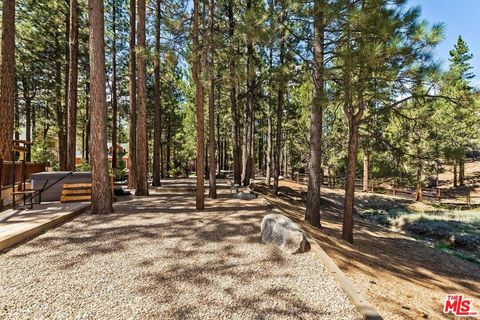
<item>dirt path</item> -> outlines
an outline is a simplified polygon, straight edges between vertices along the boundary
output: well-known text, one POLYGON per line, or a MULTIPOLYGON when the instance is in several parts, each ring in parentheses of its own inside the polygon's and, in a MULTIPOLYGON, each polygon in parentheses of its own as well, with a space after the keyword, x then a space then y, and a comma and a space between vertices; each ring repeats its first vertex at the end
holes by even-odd
POLYGON ((70 222, 0 256, 0 319, 238 319, 359 319, 359 315, 334 279, 312 253, 293 255, 285 254, 275 247, 262 244, 260 234, 260 220, 270 209, 259 200, 243 201, 223 197, 214 201, 207 199, 206 210, 202 212, 195 211, 194 195, 185 194, 168 194, 132 199, 116 204, 114 214, 95 216, 85 214, 70 222))
MULTIPOLYGON (((446 318, 442 311, 444 300, 447 294, 460 293, 473 298, 476 309, 480 311, 480 267, 426 246, 422 243, 401 234, 360 221, 355 221, 355 244, 351 245, 341 240, 341 204, 343 200, 340 191, 327 191, 322 193, 328 202, 328 206, 323 206, 322 217, 322 229, 315 229, 303 223, 304 209, 304 200, 297 199, 267 196, 268 200, 296 221, 301 223, 312 236, 320 241, 321 246, 334 260, 337 264, 362 291, 385 319, 439 319, 446 318)), ((306 191, 305 186, 283 181, 280 186, 291 188, 299 192, 306 191)), ((393 200, 383 199, 388 202, 393 200)))

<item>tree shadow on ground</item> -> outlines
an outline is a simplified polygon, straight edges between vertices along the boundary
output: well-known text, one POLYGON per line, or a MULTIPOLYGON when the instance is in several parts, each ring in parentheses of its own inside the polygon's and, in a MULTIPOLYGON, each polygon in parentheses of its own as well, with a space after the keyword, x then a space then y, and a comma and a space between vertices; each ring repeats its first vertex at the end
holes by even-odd
POLYGON ((59 271, 74 271, 100 256, 107 257, 120 253, 127 259, 133 255, 135 264, 130 266, 135 273, 138 284, 133 295, 151 299, 156 303, 164 304, 161 316, 171 318, 195 317, 214 306, 218 317, 228 314, 239 314, 249 318, 261 318, 278 316, 294 318, 330 318, 331 311, 306 302, 298 297, 298 290, 282 283, 294 283, 298 276, 287 256, 275 247, 261 244, 260 221, 268 209, 256 203, 245 202, 240 208, 238 202, 227 199, 218 199, 208 205, 205 211, 199 212, 194 209, 194 199, 184 195, 163 195, 138 198, 116 204, 114 213, 107 215, 83 215, 71 222, 24 245, 28 249, 18 253, 10 252, 10 257, 16 259, 32 259, 48 249, 48 255, 54 263, 52 267, 59 271), (180 296, 191 296, 190 300, 177 301, 180 296), (275 300, 275 306, 265 304, 265 300, 275 300))
MULTIPOLYGON (((478 265, 460 259, 425 245, 424 243, 392 231, 385 228, 373 225, 358 218, 355 219, 354 238, 356 242, 352 245, 341 240, 343 208, 343 196, 338 193, 328 193, 321 215, 322 228, 318 229, 304 223, 305 201, 294 201, 288 196, 275 197, 267 195, 268 200, 296 222, 302 225, 311 236, 320 242, 322 247, 336 262, 340 268, 365 288, 365 280, 373 281, 377 279, 385 285, 398 285, 400 279, 407 287, 392 290, 392 294, 401 291, 408 293, 410 289, 409 285, 436 291, 442 299, 449 293, 460 292, 471 297, 480 298, 480 269, 478 265), (363 274, 365 279, 360 279, 363 274)), ((401 314, 406 312, 403 304, 405 300, 391 295, 388 305, 396 305, 395 314, 401 314)), ((435 301, 416 301, 424 304, 435 303, 436 316, 443 317, 442 310, 443 300, 435 301)), ((382 206, 388 206, 389 200, 382 199, 382 206)), ((412 318, 411 313, 403 318, 412 318)), ((367 206, 367 202, 361 204, 367 206)))

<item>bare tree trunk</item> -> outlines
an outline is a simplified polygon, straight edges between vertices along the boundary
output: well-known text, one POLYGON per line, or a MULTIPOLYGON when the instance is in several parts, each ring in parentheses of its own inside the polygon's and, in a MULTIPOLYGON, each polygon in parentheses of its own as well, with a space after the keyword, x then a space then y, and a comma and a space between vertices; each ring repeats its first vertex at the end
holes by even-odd
MULTIPOLYGON (((215 118, 216 116, 216 133, 217 159, 216 164, 217 172, 221 172, 219 171, 223 169, 223 143, 222 139, 220 135, 220 105, 218 102, 215 118)), ((218 81, 217 88, 216 92, 220 93, 221 92, 220 81, 218 81)), ((220 97, 218 95, 215 100, 219 101, 220 97)))
POLYGON ((118 163, 117 156, 117 113, 118 108, 117 87, 117 49, 116 42, 117 38, 116 25, 116 20, 117 8, 116 1, 118 0, 112 0, 112 34, 113 32, 112 41, 112 102, 112 164, 112 173, 116 178, 117 172, 118 163))
MULTIPOLYGON (((253 174, 252 170, 254 165, 253 145, 254 129, 254 93, 255 85, 254 80, 255 74, 253 66, 253 60, 254 50, 252 38, 247 35, 246 44, 246 62, 247 100, 245 111, 244 138, 242 161, 242 182, 244 186, 249 185, 253 174)), ((247 0, 246 5, 246 12, 248 13, 252 8, 252 0, 247 0)))
MULTIPOLYGON (((283 115, 284 95, 285 83, 283 71, 279 76, 279 84, 278 91, 276 117, 277 115, 276 124, 276 151, 275 164, 274 166, 275 170, 273 190, 273 194, 278 194, 279 178, 281 174, 280 157, 282 146, 282 129, 283 115)), ((279 67, 283 66, 285 58, 285 32, 283 28, 280 37, 280 48, 279 67)), ((282 25, 284 18, 284 14, 283 13, 280 23, 282 25)))
POLYGON ((0 159, 7 160, 11 160, 13 131, 13 117, 15 98, 15 0, 3 0, 2 31, 0 79, 1 90, 0 95, 0 159))
POLYGON ((323 9, 325 5, 325 0, 315 0, 314 5, 314 28, 315 32, 313 44, 314 52, 314 60, 312 76, 315 89, 315 94, 312 103, 310 133, 310 156, 308 166, 308 184, 305 220, 312 225, 317 227, 321 227, 320 218, 320 205, 321 169, 321 151, 322 129, 323 105, 326 99, 324 89, 324 37, 325 21, 323 9))
POLYGON ((107 110, 106 99, 105 56, 104 25, 104 6, 102 0, 89 0, 88 4, 89 8, 90 75, 91 91, 90 97, 91 115, 91 149, 93 156, 91 159, 92 175, 92 214, 105 214, 113 211, 112 204, 112 193, 110 189, 110 184, 108 172, 107 141, 107 110))
POLYGON ((455 158, 453 161, 453 186, 456 187, 458 186, 458 180, 457 165, 457 161, 455 158))
MULTIPOLYGON (((31 100, 26 98, 25 103, 25 107, 26 121, 25 130, 26 140, 31 142, 31 115, 32 111, 31 104, 31 100)), ((32 146, 28 145, 28 152, 26 155, 26 161, 29 162, 31 161, 31 147, 32 146)))
POLYGON ((145 32, 146 20, 146 0, 138 0, 137 3, 138 21, 137 30, 137 44, 139 53, 137 57, 138 83, 138 103, 137 118, 136 149, 137 181, 136 196, 147 196, 149 193, 148 189, 147 170, 147 154, 148 150, 147 143, 147 99, 146 76, 146 36, 145 32))
POLYGON ((367 147, 364 147, 363 169, 363 192, 368 192, 369 174, 369 151, 367 147))
POLYGON ((161 117, 160 82, 160 39, 161 17, 161 0, 156 0, 156 5, 155 37, 155 48, 154 71, 154 82, 155 80, 154 89, 154 139, 153 162, 153 186, 161 186, 161 167, 162 165, 160 153, 161 149, 161 138, 162 130, 161 117))
POLYGON ((355 115, 349 116, 349 131, 348 154, 347 175, 345 185, 345 195, 343 223, 342 234, 342 238, 350 243, 353 243, 353 224, 354 200, 357 160, 358 142, 358 134, 359 126, 355 115))
POLYGON ((76 161, 76 141, 77 109, 77 97, 78 75, 78 5, 77 0, 70 0, 70 19, 69 42, 69 64, 67 102, 67 165, 66 163, 67 170, 71 171, 75 170, 76 161))
POLYGON ((267 123, 267 154, 267 158, 266 177, 266 181, 267 185, 271 185, 271 179, 273 160, 273 136, 272 119, 270 110, 270 106, 268 106, 269 112, 268 110, 267 123))
POLYGON ((464 186, 465 184, 465 159, 464 155, 462 155, 459 161, 459 184, 460 186, 464 186))
POLYGON ((137 175, 136 146, 137 115, 137 101, 136 66, 136 0, 130 0, 130 17, 129 22, 130 26, 129 37, 129 53, 130 57, 129 64, 129 109, 130 115, 129 138, 129 149, 128 153, 129 161, 129 178, 128 185, 130 189, 136 189, 137 185, 137 175))
POLYGON ((420 163, 417 167, 416 182, 416 201, 421 201, 423 200, 422 187, 421 181, 422 171, 422 166, 420 163))
POLYGON ((205 151, 204 120, 204 92, 200 77, 201 71, 201 47, 199 43, 199 0, 194 0, 193 41, 193 78, 195 83, 196 93, 196 115, 197 137, 197 153, 196 157, 197 162, 196 169, 196 210, 204 210, 204 180, 205 162, 204 155, 205 151))
MULTIPOLYGON (((91 138, 90 140, 91 122, 91 109, 90 104, 88 99, 87 98, 86 105, 86 127, 85 148, 85 160, 88 164, 89 163, 90 155, 90 144, 91 138)), ((88 80, 85 87, 85 93, 87 97, 90 95, 90 84, 88 80)))
POLYGON ((235 23, 233 11, 233 0, 229 0, 228 5, 229 33, 231 41, 230 44, 230 61, 229 65, 230 79, 230 99, 231 105, 232 127, 232 138, 233 160, 234 183, 240 185, 241 183, 241 169, 242 171, 241 162, 241 147, 240 120, 237 102, 235 62, 234 52, 235 52, 233 40, 235 32, 235 23))
POLYGON ((260 174, 263 174, 264 166, 264 135, 262 131, 259 135, 259 140, 258 147, 257 152, 258 150, 258 168, 260 172, 260 174))
MULTIPOLYGON (((23 89, 23 96, 25 104, 25 114, 26 118, 25 125, 25 132, 26 140, 32 142, 32 121, 35 122, 34 108, 32 111, 32 101, 35 96, 35 85, 30 86, 28 79, 24 78, 22 79, 23 89)), ((28 152, 26 155, 26 161, 29 162, 31 161, 31 145, 28 145, 28 152)))
POLYGON ((59 166, 61 171, 66 171, 66 156, 67 152, 66 147, 65 122, 65 117, 62 106, 62 88, 61 64, 58 59, 55 63, 55 80, 56 84, 55 89, 55 93, 56 99, 55 104, 56 120, 57 124, 58 154, 59 166))
POLYGON ((209 151, 210 155, 209 160, 209 196, 214 199, 217 198, 216 183, 216 162, 215 143, 216 145, 215 136, 215 93, 214 70, 214 59, 213 54, 214 50, 213 45, 214 21, 214 0, 208 0, 208 30, 206 36, 206 53, 207 57, 206 70, 208 76, 209 88, 209 151))

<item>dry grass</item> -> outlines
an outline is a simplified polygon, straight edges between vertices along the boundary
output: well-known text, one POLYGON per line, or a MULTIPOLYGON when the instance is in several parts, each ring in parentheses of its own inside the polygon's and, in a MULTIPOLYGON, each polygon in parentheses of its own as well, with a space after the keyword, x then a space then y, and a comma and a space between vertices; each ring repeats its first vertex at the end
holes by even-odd
MULTIPOLYGON (((313 228, 302 222, 305 209, 303 200, 292 200, 292 198, 268 196, 271 203, 280 208, 290 217, 301 224, 307 231, 321 243, 323 248, 342 270, 363 292, 367 298, 385 319, 420 319, 426 317, 430 319, 441 319, 445 317, 442 311, 444 300, 447 294, 460 293, 479 301, 480 297, 480 267, 476 265, 428 246, 412 238, 393 231, 359 220, 355 221, 354 246, 341 240, 343 192, 339 190, 323 189, 322 229, 313 228)), ((376 206, 389 206, 393 208, 407 207, 412 203, 406 200, 359 193, 358 202, 361 208, 368 208, 370 196, 376 206)), ((306 190, 305 186, 282 181, 283 192, 290 190, 298 193, 306 190)))

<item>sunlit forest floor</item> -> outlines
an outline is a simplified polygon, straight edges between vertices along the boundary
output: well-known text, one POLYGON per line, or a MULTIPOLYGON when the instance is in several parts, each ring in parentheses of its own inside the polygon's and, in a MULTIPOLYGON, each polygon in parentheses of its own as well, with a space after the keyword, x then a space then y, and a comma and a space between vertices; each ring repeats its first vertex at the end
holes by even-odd
MULTIPOLYGON (((259 187, 271 203, 303 226, 319 243, 356 285, 362 290, 369 300, 386 319, 412 319, 427 318, 434 319, 443 318, 443 303, 447 294, 460 293, 475 299, 480 299, 480 266, 435 248, 427 242, 416 239, 404 234, 368 222, 356 216, 354 235, 355 243, 351 245, 341 240, 343 190, 322 188, 322 229, 315 229, 302 222, 305 210, 304 193, 307 187, 290 181, 281 181, 280 194, 277 197, 266 191, 265 185, 259 187)), ((359 191, 357 198, 357 210, 361 210, 369 208, 408 207, 413 203, 409 200, 373 194, 363 194, 359 191)), ((413 204, 415 210, 427 210, 432 207, 425 204, 413 204)))

